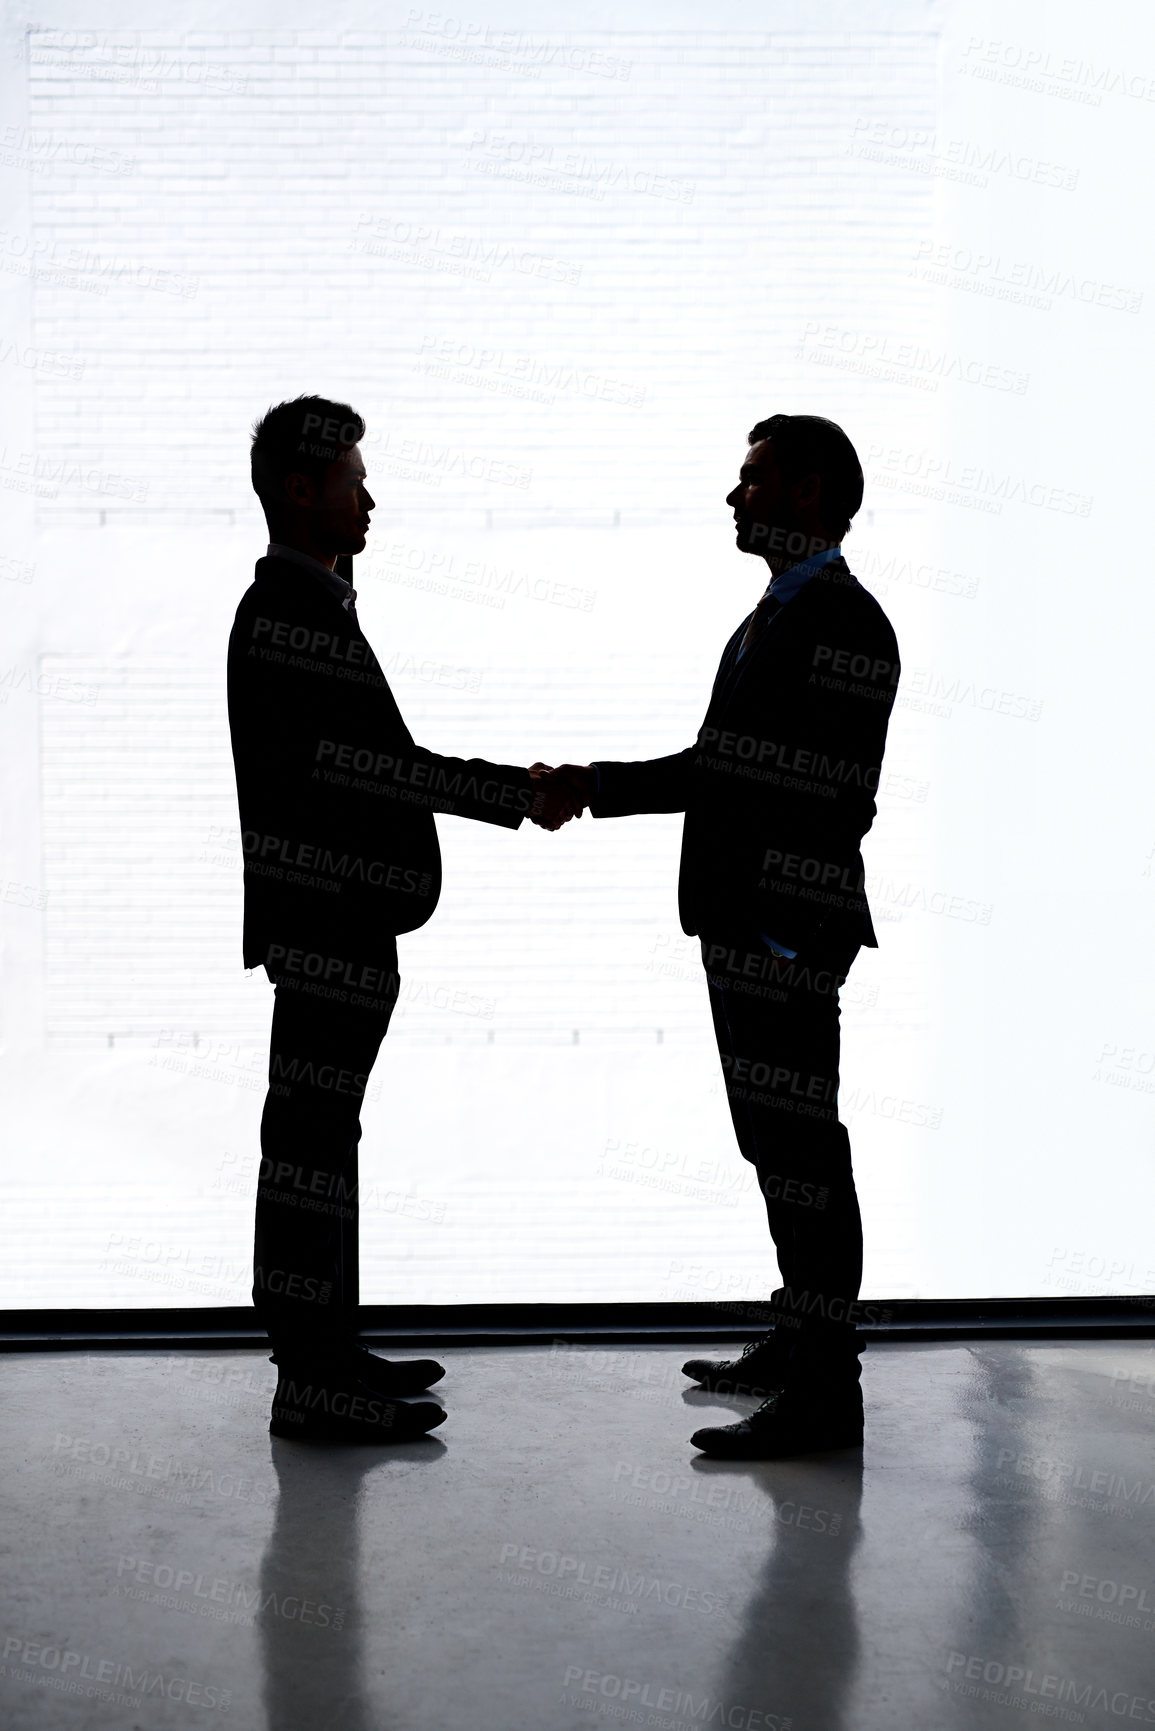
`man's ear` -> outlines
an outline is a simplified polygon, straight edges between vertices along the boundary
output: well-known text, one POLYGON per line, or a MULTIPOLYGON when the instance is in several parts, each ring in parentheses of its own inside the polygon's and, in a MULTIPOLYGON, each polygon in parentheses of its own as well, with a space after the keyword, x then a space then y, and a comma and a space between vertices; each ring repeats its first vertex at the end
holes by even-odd
POLYGON ((314 489, 312 481, 302 473, 294 472, 285 477, 284 490, 287 500, 297 507, 308 507, 313 503, 314 489))

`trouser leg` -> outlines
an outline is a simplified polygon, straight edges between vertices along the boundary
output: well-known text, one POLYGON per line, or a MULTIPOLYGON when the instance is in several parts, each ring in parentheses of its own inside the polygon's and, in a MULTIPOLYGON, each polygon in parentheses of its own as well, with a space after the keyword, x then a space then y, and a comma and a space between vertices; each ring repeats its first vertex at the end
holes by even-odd
POLYGON ((253 1302, 277 1353, 321 1351, 356 1333, 360 1106, 396 997, 395 973, 392 993, 367 1011, 327 1002, 281 979, 276 986, 270 1047, 269 1088, 261 1124, 261 1161, 255 1218, 253 1302))
POLYGON ((837 991, 854 953, 818 963, 803 958, 768 962, 765 947, 749 950, 757 965, 745 964, 745 951, 704 944, 712 1012, 731 1115, 741 1154, 756 1167, 783 1285, 772 1294, 769 1315, 800 1366, 835 1360, 856 1365, 861 1342, 853 1322, 862 1276, 862 1230, 847 1131, 838 1119, 839 1017, 837 991))

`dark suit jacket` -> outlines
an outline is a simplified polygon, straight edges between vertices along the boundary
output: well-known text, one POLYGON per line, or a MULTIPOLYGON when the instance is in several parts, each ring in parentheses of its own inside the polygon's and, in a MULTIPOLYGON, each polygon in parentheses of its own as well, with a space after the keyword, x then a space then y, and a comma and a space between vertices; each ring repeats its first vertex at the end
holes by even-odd
POLYGON ((365 634, 322 580, 290 561, 263 557, 237 610, 228 653, 228 703, 244 855, 244 964, 250 968, 283 960, 287 949, 321 957, 324 965, 297 963, 297 972, 340 978, 335 964, 376 961, 391 936, 422 926, 434 912, 441 886, 441 862, 433 813, 439 811, 516 829, 531 805, 531 783, 525 768, 440 756, 416 746, 365 634))
POLYGON ((661 811, 685 811, 679 890, 680 921, 687 934, 748 939, 762 932, 794 949, 876 944, 864 886, 860 842, 872 823, 885 739, 899 674, 898 643, 885 613, 839 558, 819 569, 767 624, 753 648, 735 665, 733 658, 746 627, 744 620, 726 647, 697 744, 669 757, 639 763, 599 763, 600 789, 590 808, 595 818, 661 811))

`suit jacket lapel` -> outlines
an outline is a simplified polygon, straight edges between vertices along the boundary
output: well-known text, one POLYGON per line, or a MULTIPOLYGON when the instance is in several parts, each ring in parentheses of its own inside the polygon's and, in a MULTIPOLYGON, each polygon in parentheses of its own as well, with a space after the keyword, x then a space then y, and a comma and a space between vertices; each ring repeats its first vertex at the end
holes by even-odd
MULTIPOLYGON (((731 700, 752 666, 760 663, 767 652, 767 643, 773 644, 776 634, 779 648, 784 647, 783 632, 789 637, 791 630, 804 623, 809 613, 829 592, 828 586, 832 578, 843 581, 849 579, 849 569, 841 557, 814 573, 768 624, 748 651, 731 669, 729 678, 722 682, 720 673, 711 698, 711 707, 716 699, 724 704, 731 700)), ((723 658, 723 668, 735 640, 733 636, 723 658)), ((748 619, 739 626, 736 637, 745 630, 748 619)))
MULTIPOLYGON (((728 677, 716 683, 714 697, 723 705, 731 701, 735 695, 742 681, 748 674, 752 666, 760 662, 765 653, 767 640, 773 637, 776 624, 780 628, 781 614, 797 602, 798 597, 794 597, 790 603, 785 604, 766 625, 741 658, 729 667, 728 677)), ((731 654, 731 648, 745 631, 751 615, 742 622, 727 648, 727 655, 731 654)))
POLYGON ((725 648, 721 657, 712 689, 710 701, 711 707, 720 696, 724 688, 728 688, 733 678, 735 671, 734 657, 737 651, 737 646, 748 625, 751 614, 739 624, 725 648))

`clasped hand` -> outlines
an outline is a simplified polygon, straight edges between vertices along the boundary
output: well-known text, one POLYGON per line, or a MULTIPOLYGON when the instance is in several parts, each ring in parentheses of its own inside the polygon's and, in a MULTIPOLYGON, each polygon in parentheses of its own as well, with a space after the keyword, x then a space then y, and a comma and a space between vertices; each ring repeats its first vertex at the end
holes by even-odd
POLYGON ((574 817, 580 817, 590 802, 596 789, 596 774, 591 766, 565 765, 554 767, 538 762, 529 768, 533 791, 533 797, 529 813, 530 820, 546 830, 556 830, 574 817))

